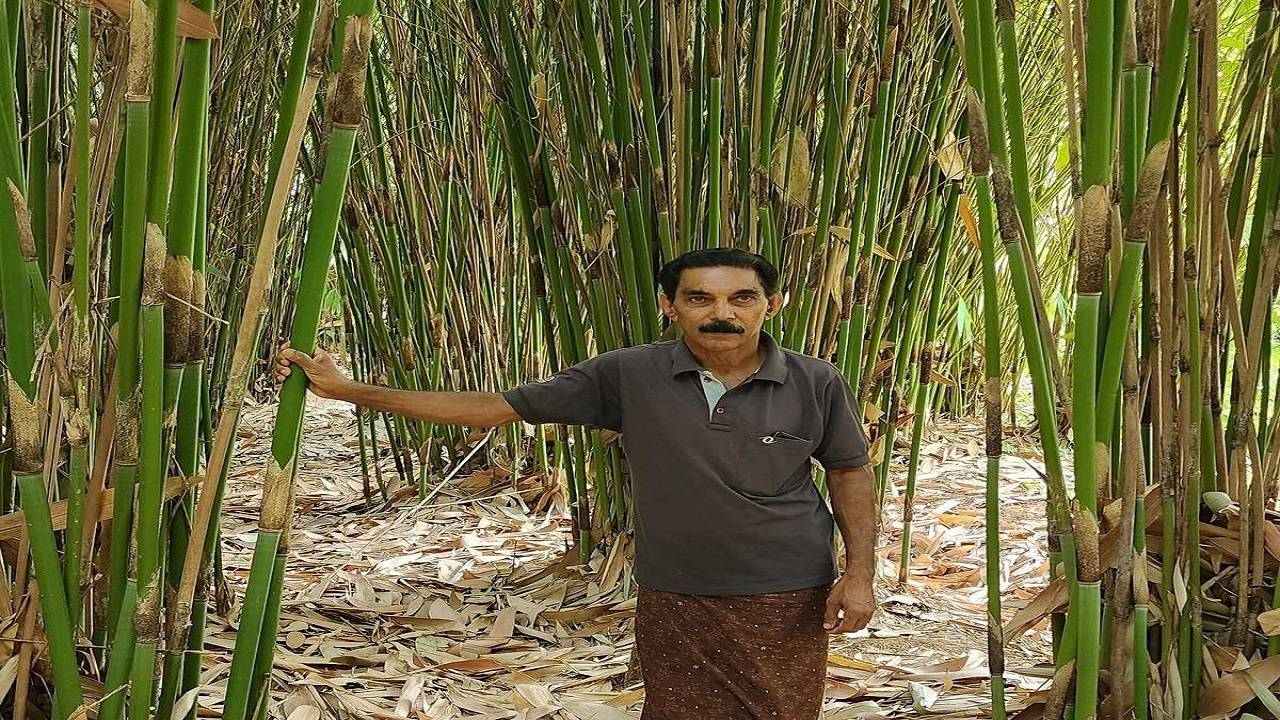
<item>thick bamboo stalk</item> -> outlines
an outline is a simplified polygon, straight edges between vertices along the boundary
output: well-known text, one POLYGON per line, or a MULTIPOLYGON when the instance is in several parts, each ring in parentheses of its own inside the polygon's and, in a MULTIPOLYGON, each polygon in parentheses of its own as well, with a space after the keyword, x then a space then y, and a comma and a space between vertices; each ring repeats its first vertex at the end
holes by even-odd
MULTIPOLYGON (((271 587, 279 587, 279 580, 273 579, 276 569, 283 571, 283 563, 277 560, 278 549, 287 530, 292 509, 293 480, 306 392, 306 375, 296 374, 283 387, 272 443, 272 459, 265 478, 258 537, 246 597, 255 597, 254 604, 245 608, 233 658, 224 715, 229 720, 246 720, 251 710, 253 678, 269 669, 272 652, 260 650, 260 645, 274 646, 275 635, 260 637, 269 615, 278 611, 279 594, 274 597, 276 610, 270 608, 271 587)), ((319 316, 321 295, 331 259, 356 136, 363 111, 364 87, 371 34, 372 1, 361 8, 364 14, 351 16, 346 22, 342 61, 330 107, 331 134, 328 140, 323 177, 315 195, 305 252, 300 293, 290 341, 291 347, 308 354, 313 353, 319 316)))

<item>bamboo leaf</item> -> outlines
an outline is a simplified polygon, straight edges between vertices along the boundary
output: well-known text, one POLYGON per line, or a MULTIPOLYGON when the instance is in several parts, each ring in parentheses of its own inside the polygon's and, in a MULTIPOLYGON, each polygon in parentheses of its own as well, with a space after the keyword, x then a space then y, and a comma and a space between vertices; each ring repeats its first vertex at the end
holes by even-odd
POLYGON ((966 231, 966 236, 970 242, 971 246, 976 250, 980 250, 979 233, 977 223, 970 198, 968 194, 961 194, 958 205, 958 211, 966 231))
POLYGON ((873 254, 890 261, 898 262, 899 258, 895 256, 884 247, 877 243, 873 243, 872 250, 873 254))
POLYGON ((960 148, 960 143, 952 132, 948 131, 943 140, 942 144, 934 155, 934 159, 946 179, 952 181, 964 180, 967 162, 960 148))
MULTIPOLYGON (((220 37, 219 30, 214 20, 206 13, 185 0, 180 0, 178 10, 177 28, 179 36, 197 39, 214 39, 220 37)), ((94 0, 95 7, 106 10, 115 15, 127 23, 130 15, 130 0, 94 0)))
POLYGON ((917 712, 922 713, 928 712, 939 699, 939 692, 928 686, 917 682, 910 682, 909 686, 912 697, 913 707, 917 712))
POLYGON ((1225 716, 1233 713, 1257 696, 1253 688, 1254 682, 1268 688, 1280 678, 1280 656, 1273 656, 1244 669, 1233 672, 1211 684, 1202 691, 1196 711, 1201 716, 1225 716))
POLYGON ((1280 701, 1267 687, 1262 685, 1252 674, 1247 672, 1243 675, 1246 680, 1250 688, 1256 696, 1271 713, 1273 717, 1280 717, 1280 701))
POLYGON ((1280 609, 1273 609, 1264 612, 1258 615, 1257 621, 1263 633, 1268 636, 1273 636, 1280 635, 1280 609))

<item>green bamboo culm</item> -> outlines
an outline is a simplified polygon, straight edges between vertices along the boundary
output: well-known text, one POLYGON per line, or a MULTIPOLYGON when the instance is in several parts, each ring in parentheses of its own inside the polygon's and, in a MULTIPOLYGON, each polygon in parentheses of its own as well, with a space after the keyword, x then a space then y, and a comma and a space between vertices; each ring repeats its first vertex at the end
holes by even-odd
POLYGON ((135 504, 134 540, 138 606, 132 618, 135 647, 133 651, 128 717, 132 720, 147 720, 151 716, 156 677, 156 657, 161 635, 163 576, 161 569, 163 535, 161 521, 165 479, 164 475, 162 437, 164 387, 165 293, 164 277, 165 257, 165 241, 158 226, 148 222, 144 251, 144 276, 141 314, 142 398, 140 424, 139 473, 135 504))
POLYGON ((1109 184, 1112 171, 1115 19, 1115 3, 1093 0, 1086 5, 1085 84, 1086 89, 1082 162, 1083 200, 1079 203, 1075 328, 1072 370, 1073 461, 1076 475, 1075 542, 1078 581, 1075 600, 1071 608, 1076 636, 1076 690, 1074 698, 1076 720, 1089 720, 1097 716, 1098 678, 1101 632, 1101 575, 1097 544, 1098 488, 1096 449, 1097 364, 1099 325, 1111 213, 1109 184))
MULTIPOLYGON (((205 228, 202 207, 207 191, 207 149, 211 43, 210 39, 186 39, 183 51, 182 83, 178 91, 178 123, 175 135, 175 146, 184 149, 173 158, 173 183, 169 215, 170 229, 165 271, 166 299, 164 310, 165 330, 164 342, 166 399, 177 397, 177 407, 165 407, 166 426, 170 426, 169 414, 176 412, 173 453, 178 470, 184 477, 197 474, 199 465, 197 437, 202 385, 204 381, 203 344, 204 275, 197 258, 203 251, 205 228)), ((188 524, 187 508, 194 506, 188 493, 175 506, 169 564, 169 586, 165 595, 171 599, 180 583, 188 524)), ((156 712, 158 717, 169 717, 183 683, 184 654, 172 650, 165 655, 161 689, 156 712)), ((213 0, 201 0, 195 6, 212 15, 214 8, 213 0)), ((170 642, 184 645, 185 637, 170 630, 170 642)), ((203 640, 203 622, 195 626, 195 637, 203 640)))
POLYGON ((77 3, 76 30, 76 88, 72 154, 74 179, 72 308, 74 316, 68 363, 74 386, 74 400, 67 424, 70 459, 67 481, 67 522, 64 540, 64 577, 69 616, 74 626, 78 626, 81 613, 81 566, 84 519, 84 500, 94 448, 92 441, 95 431, 96 408, 90 394, 92 359, 89 294, 90 278, 90 227, 92 222, 90 198, 90 142, 92 67, 92 11, 88 3, 77 3))
MULTIPOLYGON (((245 606, 233 656, 223 717, 227 720, 247 720, 255 707, 253 692, 254 678, 270 670, 272 651, 260 649, 260 643, 272 648, 276 633, 262 634, 268 617, 279 612, 268 605, 280 603, 278 593, 272 598, 279 549, 288 530, 293 501, 293 484, 306 392, 306 376, 295 372, 282 387, 272 444, 272 458, 265 477, 258 536, 245 598, 253 598, 245 606)), ((321 179, 313 200, 290 343, 297 351, 310 354, 314 351, 321 302, 330 265, 355 144, 363 111, 365 77, 372 31, 373 0, 349 3, 347 9, 356 13, 346 19, 341 63, 329 110, 330 130, 321 179)), ((283 561, 277 567, 283 573, 283 561)))
POLYGON ((990 671, 993 719, 1002 720, 1005 714, 1004 689, 1004 646, 1000 621, 1000 610, 998 493, 1003 441, 1001 389, 1002 379, 1000 346, 1001 338, 996 270, 996 211, 991 184, 992 155, 988 141, 984 109, 976 93, 972 89, 966 94, 970 141, 970 172, 975 190, 982 272, 984 331, 984 389, 983 396, 985 411, 987 547, 986 552, 988 608, 988 662, 990 671))
MULTIPOLYGON (((120 607, 127 581, 133 511, 133 495, 138 472, 138 452, 141 394, 139 332, 145 233, 151 87, 151 10, 140 0, 134 0, 131 7, 126 98, 126 122, 123 155, 124 174, 117 310, 115 380, 117 387, 117 431, 113 456, 115 485, 114 510, 111 534, 107 631, 112 634, 122 618, 120 607)), ((111 661, 130 662, 112 654, 111 661)))
MULTIPOLYGON (((8 409, 13 451, 13 469, 19 491, 20 504, 24 514, 48 645, 55 682, 54 710, 55 720, 66 720, 79 708, 82 699, 75 655, 75 636, 68 609, 64 581, 45 488, 44 445, 32 365, 13 365, 17 355, 8 353, 6 348, 5 360, 10 364, 7 382, 8 409)), ((4 193, 15 219, 13 239, 21 244, 24 256, 34 252, 34 241, 25 200, 11 179, 7 179, 8 191, 4 193)), ((6 309, 4 315, 6 338, 14 338, 16 333, 25 334, 28 342, 44 333, 45 329, 38 316, 15 317, 6 309)), ((20 284, 30 291, 29 276, 23 267, 20 284)), ((8 266, 9 271, 17 270, 17 266, 8 266)))

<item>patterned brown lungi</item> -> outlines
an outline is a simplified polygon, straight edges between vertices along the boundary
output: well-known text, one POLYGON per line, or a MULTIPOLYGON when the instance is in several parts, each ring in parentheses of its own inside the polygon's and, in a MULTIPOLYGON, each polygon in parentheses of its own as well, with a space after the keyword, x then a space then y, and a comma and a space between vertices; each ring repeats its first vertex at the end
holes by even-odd
POLYGON ((828 636, 823 626, 824 608, 831 584, 801 590, 745 596, 708 596, 671 593, 639 588, 637 601, 636 644, 645 690, 642 720, 817 720, 821 709, 827 665, 828 636))

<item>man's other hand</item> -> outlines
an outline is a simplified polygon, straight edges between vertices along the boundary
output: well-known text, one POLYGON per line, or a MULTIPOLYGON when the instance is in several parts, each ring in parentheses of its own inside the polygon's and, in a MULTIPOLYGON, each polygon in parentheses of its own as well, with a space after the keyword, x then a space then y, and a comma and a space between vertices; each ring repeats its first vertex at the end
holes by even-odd
POLYGON ((828 597, 825 610, 824 626, 828 633, 834 634, 855 632, 864 628, 868 623, 875 609, 875 600, 871 583, 861 582, 853 582, 851 576, 846 575, 833 585, 828 597))
POLYGON ((275 369, 275 379, 281 384, 290 376, 293 364, 301 367, 308 379, 310 391, 320 397, 332 399, 344 399, 345 392, 351 387, 352 381, 338 369, 332 357, 322 349, 317 348, 313 357, 299 351, 290 348, 286 342, 278 354, 275 369))

